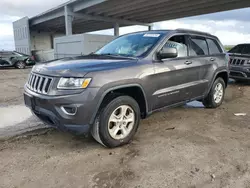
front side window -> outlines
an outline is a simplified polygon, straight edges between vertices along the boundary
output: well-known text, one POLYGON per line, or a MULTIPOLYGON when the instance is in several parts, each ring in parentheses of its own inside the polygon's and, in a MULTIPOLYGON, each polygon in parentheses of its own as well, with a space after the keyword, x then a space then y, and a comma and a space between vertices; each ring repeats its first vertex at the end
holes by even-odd
POLYGON ((130 57, 138 57, 143 56, 143 55, 148 53, 162 38, 166 33, 161 32, 157 32, 153 33, 154 32, 150 32, 148 33, 136 33, 122 36, 114 40, 103 47, 95 53, 100 55, 103 54, 114 55, 118 55, 130 57))
POLYGON ((215 40, 211 39, 207 39, 207 43, 209 48, 210 55, 217 54, 221 53, 222 51, 222 50, 219 45, 215 40))
POLYGON ((177 50, 178 56, 176 57, 187 57, 188 55, 188 49, 186 39, 184 35, 177 35, 179 36, 174 36, 169 39, 164 46, 164 47, 171 48, 176 48, 177 50))
POLYGON ((208 48, 207 43, 205 39, 206 38, 202 38, 198 37, 200 38, 191 37, 190 40, 190 56, 197 56, 208 55, 208 48))

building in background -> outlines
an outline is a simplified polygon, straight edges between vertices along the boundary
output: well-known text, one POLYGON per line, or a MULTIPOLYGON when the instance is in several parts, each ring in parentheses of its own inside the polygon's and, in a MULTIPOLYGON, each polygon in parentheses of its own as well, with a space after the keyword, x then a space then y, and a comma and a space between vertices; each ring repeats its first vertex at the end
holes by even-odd
MULTIPOLYGON (((15 45, 16 51, 28 54, 37 54, 41 53, 54 54, 55 42, 59 41, 54 39, 58 37, 75 35, 100 30, 114 28, 114 35, 119 36, 119 27, 123 26, 140 25, 147 26, 150 31, 152 23, 160 21, 186 17, 235 9, 241 8, 250 7, 250 0, 219 0, 215 1, 211 0, 204 1, 195 1, 171 0, 173 1, 159 0, 152 1, 146 0, 125 0, 121 1, 115 0, 70 0, 70 1, 31 18, 25 17, 14 22, 13 25, 15 45)), ((64 44, 67 52, 67 45, 70 49, 72 46, 64 44)), ((70 45, 70 40, 66 40, 69 42, 70 45)))

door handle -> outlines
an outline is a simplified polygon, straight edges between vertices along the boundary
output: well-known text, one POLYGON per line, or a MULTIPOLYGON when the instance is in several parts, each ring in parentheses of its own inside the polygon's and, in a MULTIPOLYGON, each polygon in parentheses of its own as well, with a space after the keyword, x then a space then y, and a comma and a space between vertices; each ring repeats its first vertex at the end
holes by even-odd
POLYGON ((189 65, 193 63, 191 61, 187 61, 183 64, 189 65))
POLYGON ((211 58, 210 61, 215 61, 215 58, 211 58))

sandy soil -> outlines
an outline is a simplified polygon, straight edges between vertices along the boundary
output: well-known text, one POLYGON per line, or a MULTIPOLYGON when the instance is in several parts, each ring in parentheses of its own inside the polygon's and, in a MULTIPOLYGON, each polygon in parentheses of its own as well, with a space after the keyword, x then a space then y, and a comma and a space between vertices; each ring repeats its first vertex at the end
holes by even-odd
POLYGON ((0 97, 0 106, 13 105, 23 103, 22 99, 23 93, 23 87, 28 77, 28 73, 32 70, 29 68, 22 70, 11 68, 1 69, 0 67, 0 90, 1 88, 0 97))
MULTIPOLYGON (((50 129, 44 129, 26 133, 21 136, 0 140, 0 188, 22 187, 29 188, 39 187, 50 188, 60 188, 64 187, 71 188, 87 188, 94 187, 99 188, 103 187, 114 188, 174 188, 178 187, 183 188, 250 188, 250 85, 238 84, 231 84, 227 90, 224 104, 219 109, 209 109, 190 107, 181 107, 153 114, 152 116, 142 122, 138 132, 131 144, 117 149, 107 149, 98 144, 90 137, 80 137, 50 129), (247 113, 247 115, 238 117, 233 114, 241 112, 247 113)), ((0 70, 0 85, 1 89, 0 98, 1 105, 10 105, 22 103, 22 89, 29 70, 0 70)))

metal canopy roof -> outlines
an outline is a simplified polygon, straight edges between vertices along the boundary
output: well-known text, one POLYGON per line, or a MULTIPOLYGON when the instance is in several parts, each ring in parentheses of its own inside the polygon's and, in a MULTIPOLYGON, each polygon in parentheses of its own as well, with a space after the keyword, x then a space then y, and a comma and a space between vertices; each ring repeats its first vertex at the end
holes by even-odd
POLYGON ((88 32, 105 29, 112 28, 116 22, 121 26, 136 25, 149 25, 149 23, 179 18, 204 14, 223 11, 241 8, 250 7, 250 0, 72 0, 68 2, 45 12, 29 19, 29 21, 32 28, 47 31, 64 31, 65 26, 64 13, 64 7, 67 6, 72 11, 73 21, 73 33, 88 32))

